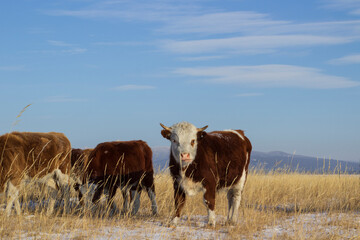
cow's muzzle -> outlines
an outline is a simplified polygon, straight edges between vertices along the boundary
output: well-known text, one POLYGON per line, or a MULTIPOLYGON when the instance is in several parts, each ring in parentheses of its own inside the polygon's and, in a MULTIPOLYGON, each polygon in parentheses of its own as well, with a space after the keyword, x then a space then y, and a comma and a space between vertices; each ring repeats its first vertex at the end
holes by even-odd
POLYGON ((193 160, 190 158, 190 153, 181 153, 180 157, 181 155, 181 161, 185 163, 189 163, 193 160))

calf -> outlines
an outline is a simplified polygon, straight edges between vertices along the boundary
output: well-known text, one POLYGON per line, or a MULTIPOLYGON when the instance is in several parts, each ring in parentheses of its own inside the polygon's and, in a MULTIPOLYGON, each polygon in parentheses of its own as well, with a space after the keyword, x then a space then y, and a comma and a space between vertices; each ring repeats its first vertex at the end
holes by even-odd
POLYGON ((237 221, 238 214, 238 210, 241 200, 241 196, 246 180, 252 147, 250 142, 242 130, 233 130, 217 131, 208 133, 204 131, 207 127, 197 128, 192 124, 185 122, 180 122, 171 127, 167 127, 162 124, 163 129, 161 133, 163 137, 171 141, 170 160, 169 162, 170 172, 174 182, 175 216, 172 223, 176 224, 180 217, 181 211, 185 203, 186 194, 191 196, 199 192, 204 192, 204 202, 208 212, 208 225, 215 225, 215 197, 216 191, 223 188, 227 189, 228 209, 228 214, 227 221, 232 224, 237 221))
POLYGON ((140 140, 136 141, 122 141, 106 142, 98 144, 89 156, 89 162, 86 171, 90 183, 94 183, 97 185, 95 191, 92 201, 95 204, 99 199, 104 189, 108 191, 108 204, 112 203, 118 187, 120 187, 124 199, 123 210, 124 214, 128 212, 129 205, 128 198, 130 194, 130 201, 133 206, 131 214, 133 215, 137 213, 140 205, 140 196, 142 188, 146 190, 151 201, 152 213, 157 215, 157 206, 155 198, 155 192, 152 159, 152 152, 149 146, 143 141, 140 140))
MULTIPOLYGON (((48 216, 52 214, 55 206, 56 201, 60 201, 64 200, 64 213, 68 210, 70 206, 70 200, 71 196, 75 196, 77 192, 75 190, 73 186, 78 183, 72 178, 68 175, 62 173, 59 169, 55 169, 53 172, 49 173, 44 176, 40 178, 30 178, 25 176, 21 181, 19 186, 15 189, 10 185, 6 187, 6 195, 12 195, 18 190, 20 197, 26 200, 38 201, 49 200, 48 205, 47 214, 48 216)), ((15 205, 18 209, 17 203, 15 205)))
POLYGON ((25 176, 32 178, 40 178, 51 172, 58 168, 63 174, 70 174, 70 164, 71 144, 64 134, 55 132, 47 133, 19 132, 13 132, 0 136, 0 188, 4 189, 7 201, 6 212, 7 216, 11 214, 12 205, 15 204, 15 209, 17 214, 20 214, 20 206, 18 196, 19 194, 18 187, 25 176))

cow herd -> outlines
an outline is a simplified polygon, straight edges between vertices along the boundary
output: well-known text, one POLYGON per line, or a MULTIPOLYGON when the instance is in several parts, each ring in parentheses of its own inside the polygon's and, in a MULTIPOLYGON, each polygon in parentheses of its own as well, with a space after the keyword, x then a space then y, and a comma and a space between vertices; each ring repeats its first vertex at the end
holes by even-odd
MULTIPOLYGON (((21 189, 28 189, 30 184, 50 193, 47 214, 52 214, 56 198, 60 196, 63 200, 65 209, 69 206, 70 196, 76 194, 81 206, 85 204, 87 196, 91 196, 91 204, 97 205, 103 192, 107 195, 107 203, 112 209, 117 210, 113 200, 118 187, 123 195, 123 204, 122 213, 133 215, 139 211, 141 190, 145 190, 151 202, 152 215, 158 214, 155 190, 151 148, 143 140, 129 141, 117 141, 100 143, 93 149, 72 149, 70 142, 64 134, 52 132, 48 133, 13 132, 0 136, 0 189, 4 190, 6 202, 5 209, 5 214, 10 216, 13 208, 17 214, 21 214, 20 201, 21 189)), ((179 220, 187 195, 191 196, 203 191, 203 200, 208 212, 208 225, 215 225, 215 195, 218 190, 223 189, 227 191, 228 207, 227 223, 236 224, 242 192, 246 181, 252 147, 250 142, 242 130, 229 130, 209 132, 205 132, 206 127, 198 128, 187 122, 180 122, 170 127, 160 124, 162 128, 161 135, 171 142, 169 162, 169 171, 173 180, 175 213, 172 223, 176 225, 179 220)))

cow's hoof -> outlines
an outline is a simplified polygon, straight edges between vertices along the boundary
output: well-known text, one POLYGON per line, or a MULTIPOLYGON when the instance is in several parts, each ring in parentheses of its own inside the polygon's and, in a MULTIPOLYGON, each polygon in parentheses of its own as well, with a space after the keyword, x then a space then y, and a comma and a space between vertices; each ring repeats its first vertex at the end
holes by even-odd
POLYGON ((172 226, 175 226, 173 227, 177 226, 180 220, 180 218, 178 217, 176 217, 172 219, 169 224, 172 226))
POLYGON ((210 221, 210 219, 207 224, 208 227, 210 227, 214 228, 216 225, 216 221, 214 220, 210 221))
POLYGON ((206 225, 211 228, 215 228, 216 224, 214 223, 210 223, 210 222, 206 225))
POLYGON ((164 224, 165 227, 166 225, 166 227, 175 229, 176 228, 178 224, 178 220, 175 220, 175 218, 170 221, 164 224))

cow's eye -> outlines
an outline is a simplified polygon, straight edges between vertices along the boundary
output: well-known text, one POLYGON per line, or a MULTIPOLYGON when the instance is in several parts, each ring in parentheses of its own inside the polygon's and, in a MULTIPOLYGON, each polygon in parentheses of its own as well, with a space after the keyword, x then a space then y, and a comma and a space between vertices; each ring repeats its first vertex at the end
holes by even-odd
POLYGON ((176 140, 174 139, 171 140, 173 141, 171 142, 176 143, 176 140))
POLYGON ((194 138, 192 141, 191 139, 191 146, 194 147, 195 143, 195 142, 194 138))

